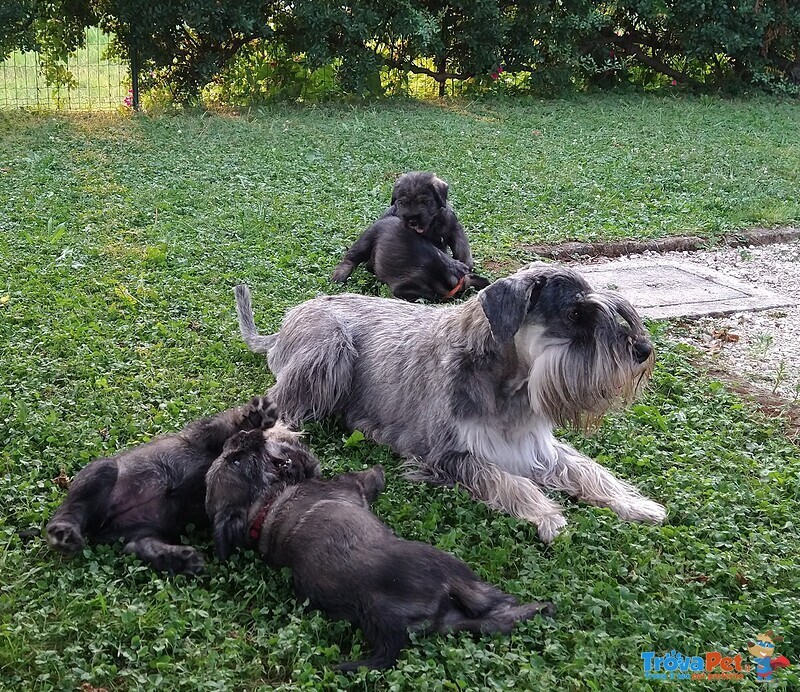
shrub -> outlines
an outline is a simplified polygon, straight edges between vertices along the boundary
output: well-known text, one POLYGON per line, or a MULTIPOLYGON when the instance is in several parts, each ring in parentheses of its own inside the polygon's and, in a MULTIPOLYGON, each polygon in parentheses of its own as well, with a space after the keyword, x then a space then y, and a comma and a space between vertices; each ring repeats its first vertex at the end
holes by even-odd
POLYGON ((0 57, 17 48, 38 49, 52 58, 50 80, 68 80, 70 75, 56 65, 83 42, 83 28, 96 22, 117 36, 116 50, 126 56, 135 47, 147 77, 145 86, 167 86, 182 100, 194 98, 211 82, 216 95, 233 99, 311 98, 344 93, 367 95, 383 94, 388 71, 431 77, 440 85, 440 94, 448 80, 470 80, 474 89, 504 73, 525 72, 531 89, 552 90, 571 85, 611 86, 626 80, 655 87, 671 82, 707 88, 755 86, 779 89, 800 81, 800 4, 787 0, 609 0, 406 0, 394 4, 368 0, 298 0, 288 3, 248 0, 7 0, 0 9, 0 57))

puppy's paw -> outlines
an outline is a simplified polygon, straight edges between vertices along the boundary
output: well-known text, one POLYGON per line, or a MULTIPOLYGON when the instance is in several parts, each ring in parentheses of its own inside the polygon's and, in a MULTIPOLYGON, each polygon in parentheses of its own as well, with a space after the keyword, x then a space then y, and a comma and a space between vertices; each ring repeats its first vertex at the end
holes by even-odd
POLYGON ((467 279, 467 285, 477 290, 481 290, 487 287, 492 283, 489 280, 476 274, 470 274, 467 279))
POLYGON ((556 611, 555 607, 553 603, 548 601, 543 602, 537 602, 530 605, 537 607, 536 613, 544 617, 550 618, 554 617, 556 611))
POLYGON ((348 279, 354 269, 353 263, 346 261, 341 261, 336 267, 331 276, 331 282, 343 283, 348 279))
POLYGON ((127 543, 123 549, 124 553, 134 554, 142 560, 149 563, 156 570, 169 573, 170 575, 183 574, 189 576, 196 576, 203 572, 205 565, 203 557, 192 546, 167 544, 157 539, 146 538, 127 543))
POLYGON ((255 397, 246 405, 244 413, 245 417, 254 429, 266 429, 274 426, 278 418, 278 414, 277 407, 271 399, 265 395, 261 397, 255 397))
POLYGON ((178 549, 172 559, 171 569, 166 570, 173 574, 184 574, 188 576, 196 576, 202 573, 205 568, 205 563, 202 555, 190 546, 177 546, 178 549))
POLYGON ((566 518, 560 514, 553 514, 535 520, 537 527, 538 535, 541 541, 546 544, 550 544, 563 530, 567 523, 566 518))
POLYGON ((85 545, 85 540, 78 525, 70 522, 57 520, 50 522, 47 526, 47 540, 49 545, 54 549, 66 555, 74 555, 82 550, 85 545))

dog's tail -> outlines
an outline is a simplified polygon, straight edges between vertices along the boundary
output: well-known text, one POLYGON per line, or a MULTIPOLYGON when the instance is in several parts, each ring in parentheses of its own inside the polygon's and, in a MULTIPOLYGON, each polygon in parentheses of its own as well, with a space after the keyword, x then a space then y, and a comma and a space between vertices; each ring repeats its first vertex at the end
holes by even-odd
POLYGON ((260 335, 255 324, 249 287, 244 284, 240 284, 235 287, 236 305, 239 326, 243 339, 251 351, 258 353, 268 354, 277 339, 277 334, 266 336, 260 335))

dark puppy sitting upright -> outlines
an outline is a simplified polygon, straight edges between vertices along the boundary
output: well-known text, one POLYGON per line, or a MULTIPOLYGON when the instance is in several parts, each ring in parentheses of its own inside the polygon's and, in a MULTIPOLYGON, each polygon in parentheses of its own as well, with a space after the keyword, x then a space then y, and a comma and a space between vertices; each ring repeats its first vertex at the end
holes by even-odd
POLYGON ((447 201, 448 184, 431 173, 413 172, 402 175, 395 183, 390 207, 383 216, 364 232, 337 266, 331 278, 337 282, 344 282, 361 262, 380 280, 389 286, 394 296, 412 301, 421 298, 436 300, 454 297, 470 287, 480 289, 490 284, 487 280, 473 273, 473 262, 468 242, 462 226, 447 201), (447 248, 452 249, 452 257, 447 252, 447 248))
POLYGON ((71 556, 83 548, 88 538, 100 543, 124 542, 124 552, 133 553, 157 569, 171 573, 198 574, 205 568, 202 556, 191 546, 176 544, 188 524, 207 527, 208 519, 205 510, 205 476, 214 459, 219 456, 227 439, 239 431, 254 431, 262 437, 276 422, 275 407, 267 397, 256 397, 247 404, 191 423, 178 433, 159 437, 109 458, 97 459, 78 472, 71 484, 67 496, 47 525, 47 537, 50 547, 71 556))
MULTIPOLYGON (((227 557, 235 547, 249 542, 272 567, 291 567, 296 595, 332 618, 348 620, 359 626, 373 651, 368 660, 342 663, 340 670, 354 670, 362 666, 379 669, 392 666, 408 643, 408 630, 446 632, 509 633, 516 622, 528 619, 539 613, 551 616, 553 608, 549 602, 521 604, 512 596, 481 580, 464 562, 428 544, 401 540, 368 509, 384 487, 384 473, 380 465, 363 472, 342 474, 329 480, 314 479, 291 486, 279 479, 279 469, 264 470, 261 438, 251 433, 242 433, 227 444, 224 453, 209 470, 207 488, 207 510, 210 517, 236 517, 236 531, 217 531, 216 549, 221 557, 227 557)), ((224 519, 214 524, 226 525, 224 519)))

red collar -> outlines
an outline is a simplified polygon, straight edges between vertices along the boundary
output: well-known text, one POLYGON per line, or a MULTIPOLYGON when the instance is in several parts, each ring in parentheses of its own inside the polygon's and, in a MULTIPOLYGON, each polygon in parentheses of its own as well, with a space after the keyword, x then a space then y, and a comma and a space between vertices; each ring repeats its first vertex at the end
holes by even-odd
POLYGON ((255 518, 249 529, 249 537, 254 543, 258 541, 264 521, 276 498, 274 496, 264 504, 255 518))
POLYGON ((443 300, 447 300, 453 298, 458 292, 464 288, 465 280, 466 276, 462 276, 457 283, 454 288, 449 291, 448 293, 443 296, 443 300))

